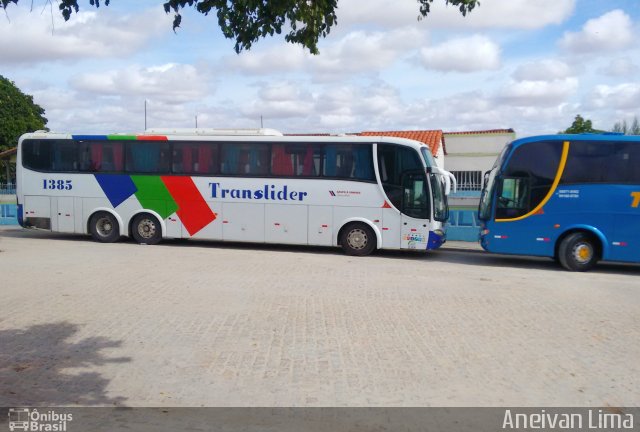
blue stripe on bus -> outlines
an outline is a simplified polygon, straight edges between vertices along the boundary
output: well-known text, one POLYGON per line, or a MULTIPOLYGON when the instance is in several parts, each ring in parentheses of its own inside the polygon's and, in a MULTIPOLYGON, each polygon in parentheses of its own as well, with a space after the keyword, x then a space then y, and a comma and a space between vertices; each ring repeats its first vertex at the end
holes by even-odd
POLYGON ((111 203, 114 208, 119 205, 135 193, 137 189, 131 178, 127 175, 96 174, 94 175, 100 186, 111 203))
POLYGON ((108 139, 107 135, 72 135, 72 139, 77 140, 106 140, 108 139))

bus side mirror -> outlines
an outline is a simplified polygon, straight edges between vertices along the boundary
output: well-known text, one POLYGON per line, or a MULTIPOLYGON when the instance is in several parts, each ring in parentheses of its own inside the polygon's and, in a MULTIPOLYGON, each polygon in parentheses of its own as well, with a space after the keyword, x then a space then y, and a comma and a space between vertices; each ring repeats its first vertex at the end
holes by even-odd
POLYGON ((487 184, 488 178, 490 174, 491 170, 489 170, 485 172, 483 176, 482 189, 484 189, 486 184, 487 184))

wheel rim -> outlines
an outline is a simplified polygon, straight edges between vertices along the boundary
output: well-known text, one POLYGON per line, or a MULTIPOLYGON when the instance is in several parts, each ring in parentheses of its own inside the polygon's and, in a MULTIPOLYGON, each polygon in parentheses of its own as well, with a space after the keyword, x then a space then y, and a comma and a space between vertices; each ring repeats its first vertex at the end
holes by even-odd
POLYGON ((365 248, 368 242, 368 237, 366 232, 361 229, 357 228, 350 231, 346 239, 348 244, 351 249, 361 250, 365 248))
POLYGON ((102 217, 97 220, 96 226, 96 230, 98 234, 102 237, 107 237, 111 235, 114 229, 114 225, 111 220, 107 217, 102 217))
POLYGON ((583 264, 590 262, 592 259, 594 254, 593 247, 588 243, 579 243, 574 246, 572 251, 572 255, 576 262, 583 264))
POLYGON ((154 237, 156 233, 156 227, 155 223, 151 220, 147 218, 145 218, 138 223, 137 228, 138 233, 142 238, 146 239, 150 239, 154 237))

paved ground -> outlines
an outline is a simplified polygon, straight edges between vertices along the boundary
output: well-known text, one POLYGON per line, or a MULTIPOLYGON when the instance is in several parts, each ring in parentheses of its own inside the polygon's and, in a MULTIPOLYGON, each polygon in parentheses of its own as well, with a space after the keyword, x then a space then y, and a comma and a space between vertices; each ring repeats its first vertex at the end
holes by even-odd
POLYGON ((605 265, 587 274, 567 273, 548 260, 499 257, 471 250, 451 249, 428 254, 384 253, 364 258, 347 258, 339 250, 179 241, 144 247, 133 243, 97 244, 85 237, 29 232, 7 227, 0 229, 0 406, 33 405, 223 406, 540 406, 640 406, 640 266, 605 265))

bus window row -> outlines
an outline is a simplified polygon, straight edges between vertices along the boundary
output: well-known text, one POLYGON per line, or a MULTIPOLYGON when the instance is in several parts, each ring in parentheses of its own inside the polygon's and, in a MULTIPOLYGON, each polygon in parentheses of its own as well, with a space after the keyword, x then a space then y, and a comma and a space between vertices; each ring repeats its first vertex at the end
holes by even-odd
POLYGON ((262 143, 178 141, 103 141, 39 140, 35 139, 23 141, 22 152, 23 166, 34 170, 52 172, 89 172, 159 174, 252 176, 305 177, 341 178, 368 181, 375 181, 371 145, 354 144, 296 143, 262 143))

